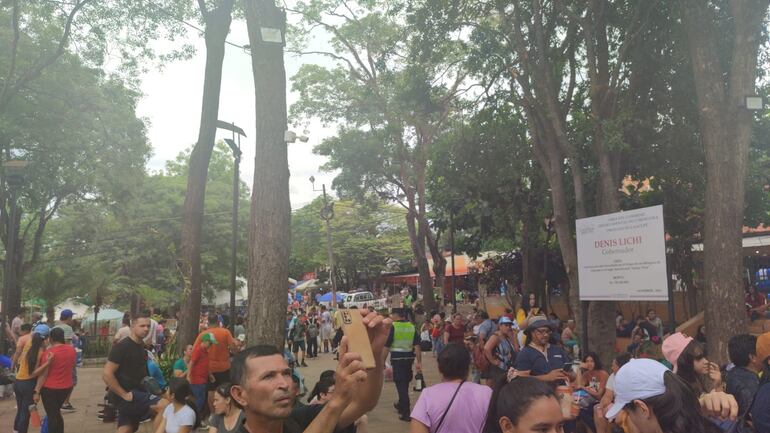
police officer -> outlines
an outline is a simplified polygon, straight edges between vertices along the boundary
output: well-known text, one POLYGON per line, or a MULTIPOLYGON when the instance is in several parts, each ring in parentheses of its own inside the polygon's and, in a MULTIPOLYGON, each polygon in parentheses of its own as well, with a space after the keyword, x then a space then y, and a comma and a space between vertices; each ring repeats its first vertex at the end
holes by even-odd
POLYGON ((415 366, 418 373, 421 372, 421 354, 419 334, 413 323, 407 320, 404 309, 394 308, 391 313, 393 324, 386 345, 390 352, 394 380, 398 394, 398 402, 394 404, 399 413, 399 420, 411 422, 410 414, 409 385, 412 379, 412 365, 416 358, 415 366))

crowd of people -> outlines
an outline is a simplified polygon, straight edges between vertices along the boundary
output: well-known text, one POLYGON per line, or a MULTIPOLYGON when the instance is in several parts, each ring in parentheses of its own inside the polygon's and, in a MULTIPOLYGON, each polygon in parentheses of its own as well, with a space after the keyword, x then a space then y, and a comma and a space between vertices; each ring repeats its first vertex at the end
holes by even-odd
MULTIPOLYGON (((422 391, 419 399, 408 415, 408 380, 412 380, 412 371, 391 358, 393 379, 399 396, 395 405, 400 419, 411 422, 410 432, 458 431, 465 432, 520 430, 516 420, 524 417, 531 402, 539 399, 538 408, 529 415, 543 427, 570 432, 583 430, 595 433, 680 432, 691 431, 770 432, 770 332, 757 337, 747 334, 735 335, 728 344, 730 364, 718 365, 708 360, 705 351, 705 326, 699 326, 694 336, 668 332, 653 309, 629 324, 619 313, 617 323, 619 336, 633 336, 630 345, 616 355, 606 370, 598 354, 580 350, 580 338, 573 320, 563 322, 553 315, 546 316, 533 297, 525 297, 524 306, 508 310, 494 321, 485 311, 477 310, 473 316, 428 314, 415 333, 395 331, 402 336, 398 359, 403 358, 406 347, 412 347, 407 358, 419 361, 421 353, 430 349, 437 360, 442 382, 422 391), (550 403, 554 416, 546 420, 550 403), (670 405, 671 398, 678 400, 676 405, 670 405)), ((393 321, 397 324, 404 321, 402 312, 394 308, 393 321)), ((416 361, 416 370, 420 374, 421 363, 416 361)))
MULTIPOLYGON (((367 432, 370 424, 366 414, 378 404, 386 377, 392 379, 398 398, 392 403, 400 420, 408 422, 410 433, 542 432, 643 433, 770 433, 770 334, 733 336, 728 345, 730 365, 718 365, 708 360, 703 341, 705 331, 693 336, 668 332, 653 310, 629 324, 618 317, 618 331, 630 328, 631 346, 618 353, 607 370, 598 354, 581 350, 581 337, 572 320, 561 321, 538 306, 534 297, 525 296, 523 304, 492 319, 485 310, 475 309, 472 315, 435 313, 417 314, 410 303, 388 311, 359 310, 368 332, 376 366, 367 370, 360 354, 350 352, 337 315, 325 306, 294 306, 286 316, 286 347, 247 346, 242 337, 229 331, 227 316, 208 314, 194 343, 184 348, 182 357, 173 361, 168 377, 159 367, 160 342, 147 340, 162 325, 145 313, 127 317, 115 336, 102 375, 106 387, 104 411, 99 415, 106 421, 116 423, 118 433, 132 433, 144 422, 151 422, 154 433, 189 433, 203 427, 211 433, 304 432, 367 432), (302 368, 321 353, 335 353, 338 369, 323 372, 311 390, 305 389, 302 368), (419 391, 417 402, 410 401, 410 387, 422 377, 425 356, 435 356, 441 381, 419 391)), ((21 323, 13 363, 16 367, 15 391, 17 404, 14 432, 27 432, 38 401, 46 411, 48 432, 64 433, 62 412, 77 381, 77 354, 72 342, 71 312, 63 311, 55 327, 42 323, 21 323)))
POLYGON ((14 421, 14 432, 24 433, 28 431, 30 420, 37 412, 37 403, 41 403, 47 416, 48 431, 52 433, 63 433, 64 427, 62 412, 72 412, 76 410, 69 401, 73 390, 77 383, 77 371, 78 357, 76 348, 79 344, 77 335, 73 329, 73 312, 67 309, 60 311, 59 320, 49 324, 42 323, 42 314, 34 313, 26 320, 26 310, 22 309, 14 318, 10 328, 12 340, 15 344, 10 363, 15 373, 13 389, 17 406, 17 411, 14 421))

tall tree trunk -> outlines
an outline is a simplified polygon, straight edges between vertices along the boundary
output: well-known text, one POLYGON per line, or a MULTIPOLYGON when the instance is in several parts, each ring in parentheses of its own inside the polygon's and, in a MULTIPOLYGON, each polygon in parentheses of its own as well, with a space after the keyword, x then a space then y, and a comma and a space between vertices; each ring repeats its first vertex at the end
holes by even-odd
POLYGON ((281 33, 285 35, 286 14, 270 0, 246 0, 246 16, 252 53, 252 63, 256 101, 256 151, 249 234, 249 320, 247 335, 251 344, 270 344, 282 349, 284 340, 284 323, 287 300, 286 296, 290 247, 290 221, 291 217, 287 144, 284 140, 284 133, 287 128, 286 81, 282 44, 261 41, 261 27, 274 27, 279 24, 281 33))
POLYGON ((528 207, 522 220, 521 241, 522 273, 523 293, 535 293, 540 305, 547 308, 546 301, 546 297, 545 278, 543 266, 542 254, 537 245, 538 231, 539 225, 533 207, 528 207))
POLYGON ((443 254, 443 250, 439 246, 438 234, 434 234, 426 220, 422 222, 426 228, 426 240, 433 263, 433 270, 435 277, 435 281, 434 285, 438 290, 443 300, 447 261, 443 254))
POLYGON ((582 320, 588 320, 582 316, 582 311, 580 307, 577 253, 576 245, 572 229, 573 225, 570 221, 568 209, 568 201, 560 168, 555 168, 560 173, 547 172, 547 176, 551 190, 551 196, 554 213, 553 217, 554 223, 554 228, 560 248, 565 269, 570 285, 568 296, 569 306, 573 313, 577 324, 580 325, 582 320))
POLYGON ((183 284, 183 293, 180 320, 177 336, 177 348, 181 355, 185 346, 193 342, 197 335, 201 306, 201 244, 206 185, 209 162, 214 145, 219 106, 223 63, 225 52, 225 40, 230 28, 233 0, 225 0, 222 6, 211 11, 201 10, 206 24, 205 38, 206 46, 206 61, 201 116, 198 139, 191 153, 189 165, 187 188, 185 199, 181 243, 182 258, 178 264, 183 284))
MULTIPOLYGON (((433 295, 432 279, 430 275, 430 271, 425 249, 425 239, 424 235, 418 227, 417 217, 416 213, 413 209, 409 209, 406 216, 407 228, 413 253, 417 265, 421 290, 423 297, 423 305, 426 311, 433 311, 438 308, 433 295)), ((410 208, 413 203, 413 199, 407 199, 410 203, 410 208)))
MULTIPOLYGON (((590 349, 598 354, 604 362, 610 363, 615 355, 615 343, 616 339, 615 324, 615 315, 618 307, 614 301, 590 301, 588 311, 590 322, 588 340, 590 344, 590 349)), ((599 173, 599 214, 606 214, 620 211, 618 194, 620 179, 615 177, 615 171, 612 164, 610 151, 604 145, 604 132, 601 126, 604 120, 609 120, 610 115, 598 123, 593 139, 598 159, 599 173)), ((610 116, 614 116, 614 111, 610 116)), ((608 114, 605 110, 603 114, 608 114)), ((595 113, 598 117, 600 113, 595 113)))
MULTIPOLYGON (((19 233, 16 234, 17 238, 15 246, 14 256, 14 286, 11 288, 13 293, 13 304, 10 304, 17 310, 21 308, 22 300, 22 290, 24 278, 26 274, 24 263, 26 245, 25 238, 19 237, 19 233)), ((19 227, 20 219, 17 222, 17 227, 19 227)))
POLYGON ((704 265, 705 321, 709 336, 708 351, 717 363, 726 362, 727 344, 730 337, 746 330, 746 318, 743 309, 742 270, 743 264, 742 229, 744 208, 746 171, 753 118, 752 112, 746 109, 744 96, 756 94, 755 88, 758 51, 763 22, 769 4, 769 0, 730 0, 727 12, 731 20, 732 42, 732 58, 727 68, 722 66, 718 38, 724 37, 722 30, 728 23, 719 23, 717 15, 711 6, 699 1, 687 0, 683 2, 683 17, 687 35, 696 90, 700 135, 705 152, 706 178, 704 241, 704 265))
MULTIPOLYGON (((438 282, 440 274, 441 285, 438 288, 442 299, 441 304, 443 304, 443 278, 446 261, 440 253, 436 243, 430 238, 430 231, 431 231, 427 217, 427 213, 425 197, 425 184, 426 164, 428 143, 423 142, 415 152, 415 157, 418 160, 413 164, 416 180, 418 237, 423 253, 420 259, 425 261, 426 269, 428 262, 424 252, 426 244, 434 262, 434 271, 438 282), (439 274, 436 269, 442 262, 444 266, 439 274)), ((434 282, 427 270, 427 280, 429 284, 426 288, 421 274, 421 290, 423 294, 423 304, 427 311, 432 311, 437 307, 434 295, 434 282)))
POLYGON ((565 269, 569 282, 568 298, 569 308, 572 312, 579 329, 582 329, 582 320, 587 319, 582 316, 582 311, 580 307, 578 270, 577 261, 577 250, 569 210, 569 202, 565 182, 564 156, 555 141, 554 134, 548 132, 548 125, 534 108, 530 101, 524 105, 529 129, 532 135, 533 151, 536 160, 543 171, 551 191, 551 198, 553 210, 553 227, 557 237, 565 269))
MULTIPOLYGON (((20 271, 22 268, 24 252, 24 247, 23 240, 19 238, 20 224, 22 213, 21 207, 17 205, 17 214, 15 219, 12 223, 9 236, 13 236, 14 242, 14 255, 9 259, 13 261, 11 264, 13 275, 12 285, 8 289, 7 309, 5 311, 9 314, 9 318, 18 311, 21 305, 21 286, 20 281, 21 275, 20 271)), ((3 299, 4 306, 7 300, 3 299)))

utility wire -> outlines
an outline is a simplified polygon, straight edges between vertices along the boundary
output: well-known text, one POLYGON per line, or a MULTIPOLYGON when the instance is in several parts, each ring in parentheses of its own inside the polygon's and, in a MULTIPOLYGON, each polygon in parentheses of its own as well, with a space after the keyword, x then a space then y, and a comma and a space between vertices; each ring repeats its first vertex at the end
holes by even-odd
MULTIPOLYGON (((205 37, 206 31, 203 29, 178 17, 164 9, 164 8, 156 3, 149 2, 156 7, 158 11, 171 18, 195 30, 205 37)), ((225 44, 241 49, 245 54, 251 55, 250 47, 246 45, 239 45, 235 43, 229 41, 225 38, 225 44)))

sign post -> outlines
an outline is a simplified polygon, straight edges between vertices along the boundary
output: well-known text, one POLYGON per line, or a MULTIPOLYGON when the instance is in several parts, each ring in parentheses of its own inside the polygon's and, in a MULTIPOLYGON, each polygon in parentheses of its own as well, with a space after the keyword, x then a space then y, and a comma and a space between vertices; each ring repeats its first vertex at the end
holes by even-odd
POLYGON ((673 325, 673 300, 671 281, 667 268, 662 205, 580 219, 576 221, 578 263, 578 273, 581 305, 583 312, 583 331, 587 343, 587 301, 669 301, 669 319, 673 325))
POLYGON ((662 205, 655 206, 576 220, 579 283, 581 301, 669 301, 669 277, 667 271, 662 205))

